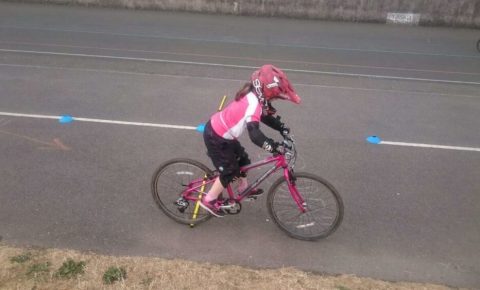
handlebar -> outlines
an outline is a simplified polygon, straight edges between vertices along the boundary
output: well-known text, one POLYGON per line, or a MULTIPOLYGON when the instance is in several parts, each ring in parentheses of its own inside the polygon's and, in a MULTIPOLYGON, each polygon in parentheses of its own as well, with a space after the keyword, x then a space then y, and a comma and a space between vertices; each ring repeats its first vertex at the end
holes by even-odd
POLYGON ((288 161, 290 167, 293 168, 295 164, 297 153, 295 146, 295 142, 292 135, 283 135, 284 139, 281 143, 277 143, 281 149, 276 152, 278 154, 284 155, 288 161))

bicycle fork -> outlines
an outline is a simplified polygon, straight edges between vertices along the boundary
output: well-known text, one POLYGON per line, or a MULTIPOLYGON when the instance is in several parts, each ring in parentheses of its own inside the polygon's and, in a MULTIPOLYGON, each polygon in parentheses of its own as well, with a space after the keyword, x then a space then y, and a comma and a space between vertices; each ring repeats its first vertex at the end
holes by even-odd
POLYGON ((298 191, 295 183, 296 179, 294 175, 294 173, 292 169, 285 168, 284 171, 284 177, 288 185, 289 190, 293 198, 299 209, 302 213, 305 213, 307 209, 307 205, 306 203, 298 191))

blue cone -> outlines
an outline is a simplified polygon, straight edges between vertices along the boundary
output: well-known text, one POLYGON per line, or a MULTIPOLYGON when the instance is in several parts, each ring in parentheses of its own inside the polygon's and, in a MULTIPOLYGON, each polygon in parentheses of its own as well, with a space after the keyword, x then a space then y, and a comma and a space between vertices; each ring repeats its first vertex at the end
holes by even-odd
POLYGON ((201 132, 199 133, 203 133, 205 128, 205 124, 201 124, 197 126, 196 131, 201 132))
POLYGON ((72 122, 73 121, 73 117, 69 115, 63 115, 59 118, 59 122, 63 124, 72 122))
POLYGON ((367 141, 368 142, 374 144, 378 144, 382 141, 381 140, 379 137, 375 136, 370 136, 366 139, 367 141))

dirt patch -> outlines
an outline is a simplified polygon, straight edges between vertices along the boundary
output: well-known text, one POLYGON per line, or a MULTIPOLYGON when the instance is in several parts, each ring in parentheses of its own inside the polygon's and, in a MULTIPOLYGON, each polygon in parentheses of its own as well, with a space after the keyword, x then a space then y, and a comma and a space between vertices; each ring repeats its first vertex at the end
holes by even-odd
POLYGON ((68 250, 21 248, 0 245, 0 289, 131 289, 276 289, 332 289, 336 290, 361 289, 411 289, 442 290, 451 288, 439 285, 414 283, 394 283, 348 275, 332 276, 326 276, 305 272, 292 268, 286 268, 262 270, 236 266, 201 263, 182 260, 170 260, 158 258, 134 257, 121 257, 107 256, 68 250), (109 285, 105 282, 111 270, 115 268, 125 270, 125 276, 121 275, 109 285), (78 265, 74 272, 65 270, 70 265, 78 265), (63 274, 69 272, 68 276, 63 274))

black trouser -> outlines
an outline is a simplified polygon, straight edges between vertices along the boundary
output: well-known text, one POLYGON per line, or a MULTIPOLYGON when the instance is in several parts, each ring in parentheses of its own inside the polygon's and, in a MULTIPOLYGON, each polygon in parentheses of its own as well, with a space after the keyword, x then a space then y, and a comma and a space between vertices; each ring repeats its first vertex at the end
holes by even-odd
POLYGON ((204 137, 204 141, 208 151, 208 155, 211 159, 215 167, 220 173, 220 179, 223 187, 225 187, 235 178, 240 176, 240 167, 250 164, 251 162, 248 155, 243 147, 238 140, 231 140, 225 139, 214 132, 209 121, 205 126, 203 137, 204 137))

